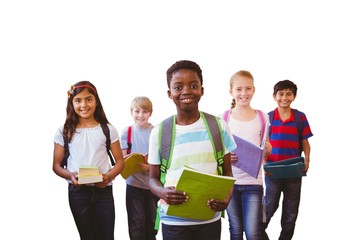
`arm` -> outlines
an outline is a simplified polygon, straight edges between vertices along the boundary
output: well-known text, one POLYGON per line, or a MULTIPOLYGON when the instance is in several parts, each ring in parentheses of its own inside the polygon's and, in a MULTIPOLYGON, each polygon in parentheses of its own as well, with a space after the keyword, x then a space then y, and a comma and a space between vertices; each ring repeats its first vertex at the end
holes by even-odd
POLYGON ((305 163, 305 167, 304 172, 307 172, 309 168, 310 158, 310 151, 311 149, 308 139, 306 139, 302 141, 302 145, 305 157, 304 156, 305 163))
POLYGON ((97 183, 96 186, 99 187, 106 187, 109 182, 113 180, 116 176, 120 174, 124 167, 125 166, 123 154, 121 149, 119 141, 113 142, 110 146, 111 151, 115 160, 115 164, 111 170, 104 174, 103 175, 103 180, 101 183, 97 183))
MULTIPOLYGON (((212 199, 211 198, 208 202, 209 209, 210 208, 214 211, 222 211, 226 209, 231 199, 233 191, 233 187, 229 192, 227 196, 224 200, 212 199)), ((225 176, 233 176, 231 165, 231 156, 229 152, 228 154, 224 155, 223 174, 225 176)))
POLYGON ((159 181, 160 177, 160 169, 159 165, 153 165, 149 164, 149 186, 152 193, 162 199, 168 204, 171 205, 175 205, 180 204, 186 201, 188 197, 187 197, 186 193, 181 191, 175 190, 175 186, 167 187, 163 187, 159 181))
POLYGON ((61 168, 61 163, 64 157, 65 153, 65 149, 62 145, 55 143, 54 144, 53 163, 53 171, 59 176, 65 179, 67 179, 71 180, 73 184, 77 185, 77 177, 78 173, 76 172, 71 172, 66 169, 62 167, 61 168))

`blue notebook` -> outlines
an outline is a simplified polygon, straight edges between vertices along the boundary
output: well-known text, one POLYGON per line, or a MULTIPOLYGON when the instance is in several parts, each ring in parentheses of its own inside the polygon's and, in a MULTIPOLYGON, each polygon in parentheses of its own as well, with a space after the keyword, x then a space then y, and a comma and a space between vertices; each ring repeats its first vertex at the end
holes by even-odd
POLYGON ((302 157, 295 157, 297 158, 293 158, 277 162, 269 162, 263 165, 264 171, 269 174, 272 174, 266 176, 270 179, 285 179, 289 178, 302 177, 307 175, 303 171, 305 167, 304 158, 302 157))

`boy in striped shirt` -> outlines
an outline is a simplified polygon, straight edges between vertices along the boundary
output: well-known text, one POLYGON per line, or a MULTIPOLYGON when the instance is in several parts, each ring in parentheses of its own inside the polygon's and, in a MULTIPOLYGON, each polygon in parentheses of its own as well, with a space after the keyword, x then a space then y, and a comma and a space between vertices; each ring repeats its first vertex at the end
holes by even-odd
MULTIPOLYGON (((291 103, 295 100, 297 92, 297 87, 290 79, 277 82, 274 87, 273 97, 279 106, 273 112, 273 119, 271 123, 269 138, 272 146, 272 154, 268 157, 267 161, 272 162, 276 162, 300 156, 304 152, 305 167, 304 172, 308 171, 310 160, 310 145, 308 139, 313 135, 306 117, 304 113, 291 108, 291 103), (302 128, 302 132, 298 134, 298 129, 295 114, 298 114, 301 120, 302 128)), ((278 208, 281 192, 283 193, 283 201, 281 223, 282 229, 280 235, 279 240, 291 239, 294 234, 295 224, 297 218, 300 199, 302 177, 282 179, 269 179, 265 174, 266 196, 266 222, 264 225, 263 240, 269 239, 265 231, 272 217, 278 208)))

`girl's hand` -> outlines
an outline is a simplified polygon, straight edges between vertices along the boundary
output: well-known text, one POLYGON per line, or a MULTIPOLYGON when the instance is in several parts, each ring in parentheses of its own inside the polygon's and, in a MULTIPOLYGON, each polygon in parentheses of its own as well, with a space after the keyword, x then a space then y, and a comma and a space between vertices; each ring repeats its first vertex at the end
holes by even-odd
POLYGON ((70 179, 73 185, 78 185, 78 172, 72 172, 71 175, 70 179))
POLYGON ((187 201, 188 197, 185 192, 181 191, 175 190, 175 187, 167 187, 165 188, 161 188, 158 193, 158 197, 164 200, 167 204, 172 205, 176 205, 181 204, 187 201))
POLYGON ((108 184, 111 180, 107 174, 102 174, 103 178, 103 181, 98 183, 95 183, 95 186, 99 188, 104 188, 108 186, 108 184))
POLYGON ((236 155, 232 152, 230 152, 230 158, 231 162, 236 162, 238 159, 236 155))
POLYGON ((270 142, 267 141, 266 144, 264 157, 267 158, 270 154, 271 156, 272 146, 270 143, 270 142))

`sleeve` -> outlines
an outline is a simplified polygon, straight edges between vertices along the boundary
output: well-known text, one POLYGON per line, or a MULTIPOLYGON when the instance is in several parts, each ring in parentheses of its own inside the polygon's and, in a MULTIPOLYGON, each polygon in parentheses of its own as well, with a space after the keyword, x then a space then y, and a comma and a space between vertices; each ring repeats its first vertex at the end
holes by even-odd
POLYGON ((232 151, 237 147, 230 129, 228 125, 223 119, 219 119, 222 128, 223 140, 225 149, 224 154, 226 154, 232 151))
POLYGON ((309 123, 305 114, 303 113, 301 113, 301 118, 303 123, 304 129, 303 127, 302 138, 303 140, 307 139, 313 136, 313 134, 310 127, 309 123))
POLYGON ((64 141, 62 133, 62 129, 63 129, 62 127, 58 129, 55 133, 54 139, 54 143, 58 144, 62 146, 64 146, 64 141))
POLYGON ((126 149, 128 148, 127 141, 127 135, 128 127, 127 127, 125 128, 124 128, 121 134, 120 139, 120 143, 121 149, 126 149))
POLYGON ((158 147, 159 126, 160 125, 157 125, 157 126, 153 128, 150 134, 149 143, 148 162, 150 164, 156 165, 160 165, 160 157, 158 147))
POLYGON ((119 140, 119 136, 118 132, 115 127, 109 124, 108 124, 110 132, 110 139, 111 143, 113 143, 119 140))

